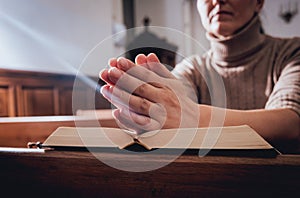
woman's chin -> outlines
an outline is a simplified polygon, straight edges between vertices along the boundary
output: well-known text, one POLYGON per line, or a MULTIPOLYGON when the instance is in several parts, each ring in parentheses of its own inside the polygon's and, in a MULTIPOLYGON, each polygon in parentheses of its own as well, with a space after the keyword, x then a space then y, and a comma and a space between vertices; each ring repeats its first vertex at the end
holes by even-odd
POLYGON ((216 37, 219 38, 225 38, 231 36, 235 32, 235 28, 232 27, 231 24, 226 23, 228 24, 222 22, 222 23, 219 22, 212 26, 211 33, 212 34, 216 37))

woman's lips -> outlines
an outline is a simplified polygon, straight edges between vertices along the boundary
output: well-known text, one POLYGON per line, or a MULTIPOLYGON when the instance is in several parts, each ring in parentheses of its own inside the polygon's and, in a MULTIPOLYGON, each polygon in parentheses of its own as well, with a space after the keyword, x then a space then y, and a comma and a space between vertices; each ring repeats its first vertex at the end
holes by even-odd
POLYGON ((233 13, 228 11, 219 11, 211 15, 210 20, 211 22, 213 18, 219 18, 224 16, 225 17, 229 16, 233 16, 233 13))

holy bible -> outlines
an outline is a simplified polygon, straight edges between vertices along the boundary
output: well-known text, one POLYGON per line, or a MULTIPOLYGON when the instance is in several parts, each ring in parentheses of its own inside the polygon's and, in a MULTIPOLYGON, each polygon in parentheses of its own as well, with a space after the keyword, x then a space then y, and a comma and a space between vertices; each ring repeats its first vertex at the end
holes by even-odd
POLYGON ((241 126, 215 127, 203 128, 164 129, 156 131, 152 131, 141 134, 137 134, 133 132, 118 128, 92 127, 58 127, 40 146, 40 148, 63 148, 67 149, 86 148, 115 148, 122 149, 139 147, 147 151, 158 149, 172 150, 173 149, 182 149, 188 151, 209 151, 210 154, 217 153, 223 155, 248 155, 248 154, 260 156, 276 156, 279 152, 273 147, 248 125, 243 125, 241 126))

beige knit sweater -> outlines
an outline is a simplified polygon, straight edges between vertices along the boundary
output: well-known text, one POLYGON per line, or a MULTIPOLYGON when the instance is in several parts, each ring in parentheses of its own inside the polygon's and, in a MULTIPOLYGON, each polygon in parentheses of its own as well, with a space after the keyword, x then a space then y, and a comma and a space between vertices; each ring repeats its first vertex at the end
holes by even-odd
POLYGON ((192 56, 185 59, 174 68, 173 74, 184 82, 187 87, 188 94, 191 98, 199 103, 230 108, 231 109, 260 109, 291 108, 300 115, 300 38, 289 38, 291 39, 276 38, 260 33, 261 24, 259 18, 255 17, 249 24, 238 33, 225 40, 220 40, 210 35, 206 35, 211 44, 211 49, 201 56, 197 55, 192 56))

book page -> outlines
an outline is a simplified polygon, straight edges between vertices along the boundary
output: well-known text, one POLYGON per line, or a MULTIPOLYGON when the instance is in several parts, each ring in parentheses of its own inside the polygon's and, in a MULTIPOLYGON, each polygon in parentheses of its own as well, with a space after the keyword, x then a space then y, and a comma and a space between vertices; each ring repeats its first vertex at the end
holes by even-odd
POLYGON ((47 138, 43 144, 44 146, 75 147, 118 147, 122 149, 132 144, 137 143, 149 150, 157 148, 194 149, 270 149, 274 148, 257 133, 253 129, 246 125, 242 126, 216 127, 202 128, 165 129, 156 131, 147 132, 138 136, 134 133, 117 128, 91 127, 60 127, 56 130, 47 138), (135 142, 135 138, 137 138, 137 142, 135 142))
POLYGON ((149 148, 178 148, 182 149, 186 148, 193 149, 272 149, 273 147, 267 142, 257 133, 253 129, 246 125, 240 126, 218 127, 203 128, 179 129, 173 129, 161 130, 158 132, 150 134, 146 133, 139 136, 138 140, 149 148))
POLYGON ((129 145, 134 143, 134 141, 130 134, 125 132, 121 129, 115 128, 93 127, 59 127, 44 141, 43 146, 47 146, 51 147, 55 146, 66 147, 116 147, 123 148, 129 145))

